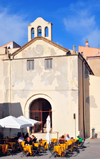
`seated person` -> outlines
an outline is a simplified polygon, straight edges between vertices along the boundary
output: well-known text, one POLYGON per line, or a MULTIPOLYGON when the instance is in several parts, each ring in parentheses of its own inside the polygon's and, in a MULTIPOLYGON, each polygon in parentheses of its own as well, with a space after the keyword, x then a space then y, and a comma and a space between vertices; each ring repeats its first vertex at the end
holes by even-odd
POLYGON ((81 135, 78 135, 77 137, 79 141, 79 143, 82 143, 82 139, 81 135))
POLYGON ((30 138, 31 137, 27 137, 27 140, 25 141, 25 145, 32 145, 32 142, 30 138))
MULTIPOLYGON (((30 137, 27 137, 27 140, 25 141, 25 145, 32 145, 32 141, 31 141, 30 137)), ((32 148, 32 150, 35 150, 37 154, 38 152, 38 148, 33 145, 32 148)), ((28 151, 28 153, 27 156, 29 153, 28 151)))
POLYGON ((67 134, 65 139, 66 141, 70 140, 69 134, 67 134))
POLYGON ((24 141, 24 138, 22 134, 20 138, 19 136, 18 142, 20 142, 24 141))
POLYGON ((59 140, 59 143, 64 143, 66 141, 64 137, 64 135, 62 135, 59 140))
POLYGON ((33 134, 32 137, 32 142, 36 143, 37 139, 33 134))

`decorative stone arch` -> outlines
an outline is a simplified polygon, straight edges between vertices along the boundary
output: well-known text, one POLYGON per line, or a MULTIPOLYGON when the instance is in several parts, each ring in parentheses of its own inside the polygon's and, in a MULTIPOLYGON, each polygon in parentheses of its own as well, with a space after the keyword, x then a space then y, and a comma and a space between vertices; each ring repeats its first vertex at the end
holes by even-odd
POLYGON ((35 38, 34 37, 34 35, 35 31, 33 27, 31 29, 31 39, 35 38))
POLYGON ((24 117, 25 115, 28 119, 29 118, 30 108, 31 103, 35 100, 39 98, 42 98, 46 100, 51 104, 52 110, 53 111, 54 104, 52 100, 48 95, 44 94, 36 94, 32 96, 26 101, 26 103, 24 109, 24 117))
POLYGON ((45 30, 45 37, 48 37, 49 35, 49 29, 46 25, 45 30))
POLYGON ((42 36, 42 28, 43 27, 39 26, 37 28, 37 36, 40 37, 42 36))

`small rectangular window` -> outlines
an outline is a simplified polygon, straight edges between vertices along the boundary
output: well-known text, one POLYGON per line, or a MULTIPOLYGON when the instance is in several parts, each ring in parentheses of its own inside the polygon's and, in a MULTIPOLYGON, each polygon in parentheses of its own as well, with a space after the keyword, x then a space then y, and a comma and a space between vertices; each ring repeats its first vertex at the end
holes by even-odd
POLYGON ((45 59, 45 69, 52 69, 52 59, 45 59))
POLYGON ((34 70, 34 60, 28 60, 27 63, 27 70, 34 70))

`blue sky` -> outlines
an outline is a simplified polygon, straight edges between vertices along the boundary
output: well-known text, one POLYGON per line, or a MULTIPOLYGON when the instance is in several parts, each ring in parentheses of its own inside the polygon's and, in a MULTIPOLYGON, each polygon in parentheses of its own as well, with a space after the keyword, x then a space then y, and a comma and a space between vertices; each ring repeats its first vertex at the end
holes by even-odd
POLYGON ((23 45, 28 42, 28 29, 27 25, 34 21, 37 17, 41 17, 45 20, 53 23, 53 41, 66 48, 71 49, 73 48, 73 45, 76 45, 76 50, 78 50, 78 46, 85 46, 85 42, 86 38, 88 39, 90 48, 91 47, 99 47, 100 49, 100 0, 81 0, 49 0, 23 0, 25 1, 19 0, 10 0, 12 1, 4 0, 0 0, 0 46, 7 43, 11 41, 15 41, 17 43, 22 46, 23 45))

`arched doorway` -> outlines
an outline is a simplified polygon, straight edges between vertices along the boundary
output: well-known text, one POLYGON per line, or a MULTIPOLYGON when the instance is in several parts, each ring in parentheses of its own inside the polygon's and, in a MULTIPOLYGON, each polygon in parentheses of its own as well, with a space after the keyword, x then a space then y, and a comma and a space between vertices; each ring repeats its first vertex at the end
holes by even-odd
POLYGON ((51 129, 52 127, 52 110, 51 105, 47 100, 42 98, 39 98, 37 99, 32 102, 31 101, 30 108, 30 118, 33 119, 40 121, 42 123, 39 125, 35 125, 33 130, 32 128, 32 132, 45 132, 46 126, 46 119, 49 114, 51 118, 51 129))

